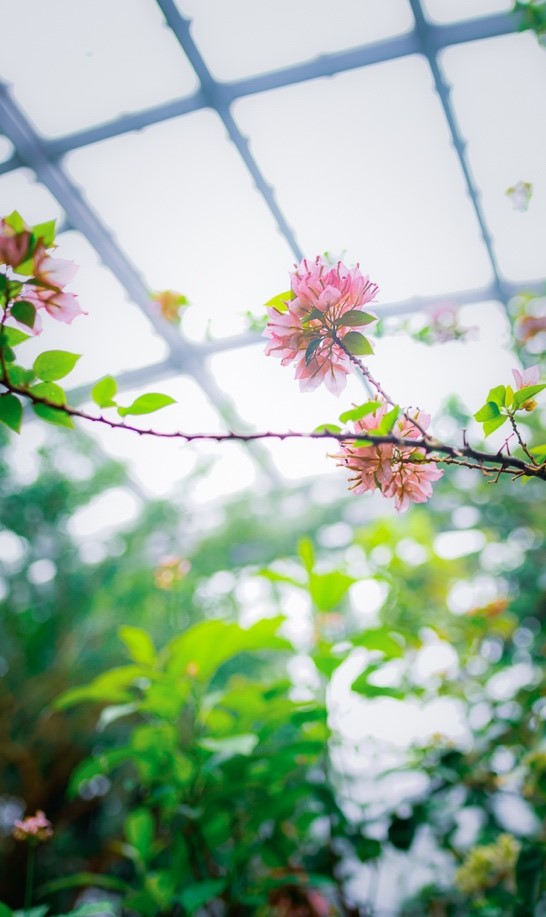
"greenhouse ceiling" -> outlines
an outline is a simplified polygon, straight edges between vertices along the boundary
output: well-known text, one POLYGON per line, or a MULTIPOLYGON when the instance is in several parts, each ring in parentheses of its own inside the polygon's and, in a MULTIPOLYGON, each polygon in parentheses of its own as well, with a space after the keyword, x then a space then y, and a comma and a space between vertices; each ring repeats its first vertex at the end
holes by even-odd
MULTIPOLYGON (((359 264, 379 284, 378 315, 409 315, 444 304, 459 306, 468 324, 479 330, 462 357, 461 344, 448 344, 441 353, 399 341, 380 341, 376 363, 405 399, 433 409, 455 388, 464 400, 489 383, 493 368, 512 366, 503 311, 517 290, 538 288, 545 275, 540 244, 546 230, 546 189, 540 185, 546 129, 542 112, 546 57, 533 34, 518 32, 519 22, 507 0, 341 0, 334 6, 321 0, 99 0, 93 2, 0 2, 5 37, 0 70, 0 195, 2 213, 17 208, 30 223, 57 217, 60 226, 59 253, 81 265, 76 284, 88 318, 49 331, 48 344, 84 353, 76 372, 74 398, 83 399, 97 374, 114 373, 121 388, 137 391, 159 385, 180 402, 163 421, 182 429, 307 429, 335 415, 332 396, 299 396, 288 371, 265 359, 259 332, 250 330, 248 313, 259 318, 266 300, 287 287, 287 273, 297 259, 327 250, 359 264), (166 322, 150 302, 150 290, 179 289, 191 301, 180 328, 166 322), (514 210, 504 192, 520 180, 536 183, 528 214, 514 210)), ((269 468, 294 476, 324 467, 324 444, 276 444, 256 452, 269 468)), ((231 446, 231 475, 253 475, 247 450, 231 446)), ((162 482, 179 474, 184 461, 177 450, 170 473, 157 452, 149 460, 163 465, 162 482)), ((112 446, 113 436, 103 434, 104 445, 130 458, 134 445, 112 446)))

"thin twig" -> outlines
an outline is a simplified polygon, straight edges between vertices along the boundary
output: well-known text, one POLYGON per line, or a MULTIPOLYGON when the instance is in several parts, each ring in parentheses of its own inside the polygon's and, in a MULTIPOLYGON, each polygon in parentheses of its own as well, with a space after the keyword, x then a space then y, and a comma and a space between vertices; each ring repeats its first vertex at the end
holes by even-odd
MULTIPOLYGON (((397 406, 390 396, 384 390, 381 385, 373 376, 368 368, 356 355, 351 352, 334 330, 332 330, 331 335, 333 340, 344 352, 349 358, 352 363, 358 368, 361 373, 389 405, 393 407, 397 406)), ((420 431, 424 439, 432 442, 432 438, 418 421, 418 420, 411 416, 406 409, 402 409, 403 416, 420 431)))
MULTIPOLYGON (((74 418, 78 418, 93 423, 98 423, 113 429, 119 429, 132 432, 140 436, 151 436, 162 439, 177 439, 185 441, 246 442, 267 439, 277 439, 283 441, 289 439, 334 440, 341 443, 368 445, 392 444, 407 452, 409 448, 416 451, 415 463, 423 462, 418 450, 431 456, 431 461, 441 461, 442 455, 454 460, 465 459, 473 460, 480 469, 483 465, 494 464, 494 472, 513 474, 517 473, 546 480, 546 461, 540 465, 530 464, 519 458, 480 451, 468 446, 460 448, 428 438, 410 439, 390 433, 382 435, 371 432, 342 431, 338 432, 264 431, 249 433, 239 433, 231 431, 223 433, 190 433, 182 431, 161 431, 140 428, 126 422, 111 420, 102 415, 92 415, 68 405, 59 405, 46 398, 35 396, 30 389, 16 385, 9 380, 9 374, 4 370, 0 382, 9 391, 24 397, 34 404, 41 404, 74 418)), ((404 460, 411 462, 411 455, 404 460)))

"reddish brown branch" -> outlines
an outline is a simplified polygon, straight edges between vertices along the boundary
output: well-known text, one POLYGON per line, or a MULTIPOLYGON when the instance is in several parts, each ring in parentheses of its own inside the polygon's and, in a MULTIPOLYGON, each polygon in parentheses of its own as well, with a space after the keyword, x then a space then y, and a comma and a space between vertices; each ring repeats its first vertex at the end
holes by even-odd
MULTIPOLYGON (((204 441, 227 442, 248 442, 267 439, 292 439, 333 440, 341 443, 392 444, 406 451, 408 447, 430 456, 430 460, 452 464, 462 464, 465 459, 475 463, 467 466, 500 474, 505 473, 535 477, 546 480, 546 462, 536 465, 511 456, 482 452, 466 445, 458 448, 449 444, 441 443, 424 436, 420 439, 408 439, 394 434, 380 435, 375 433, 346 431, 337 432, 265 431, 250 433, 238 433, 231 431, 223 433, 189 433, 182 431, 161 431, 140 428, 124 421, 112 420, 102 415, 93 415, 68 405, 58 405, 47 399, 33 395, 32 390, 11 383, 5 372, 0 381, 8 391, 22 396, 34 404, 40 404, 88 422, 101 424, 112 429, 119 429, 132 432, 140 436, 150 436, 163 439, 176 439, 188 442, 204 441)), ((422 454, 414 460, 422 462, 422 454)), ((405 460, 411 462, 411 456, 405 460)))

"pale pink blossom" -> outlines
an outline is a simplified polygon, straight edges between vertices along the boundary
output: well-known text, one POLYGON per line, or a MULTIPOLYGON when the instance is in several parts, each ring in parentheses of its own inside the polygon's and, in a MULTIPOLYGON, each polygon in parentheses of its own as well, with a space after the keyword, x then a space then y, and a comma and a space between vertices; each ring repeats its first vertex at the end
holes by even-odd
POLYGON ((73 279, 78 269, 78 265, 71 261, 52 257, 46 251, 43 242, 39 239, 33 257, 35 278, 48 287, 60 290, 73 279))
POLYGON ((332 267, 320 256, 313 261, 303 260, 291 276, 291 285, 294 298, 286 301, 287 311, 272 307, 268 308, 269 320, 264 334, 271 339, 266 347, 265 354, 280 357, 282 366, 296 362, 296 375, 302 391, 312 390, 323 382, 332 393, 339 394, 345 386, 349 367, 349 359, 343 348, 334 342, 333 333, 340 341, 354 327, 342 323, 343 316, 351 310, 360 311, 373 300, 378 288, 357 267, 348 268, 341 261, 332 267))
POLYGON ((16 820, 12 831, 13 837, 17 840, 23 841, 27 840, 34 841, 44 841, 49 839, 53 835, 53 831, 51 823, 47 818, 42 810, 38 810, 34 816, 30 816, 22 820, 16 820))
MULTIPOLYGON (((36 287, 24 290, 17 299, 32 303, 36 310, 36 317, 33 332, 39 319, 39 310, 44 309, 53 318, 64 323, 70 324, 78 315, 85 314, 80 305, 76 294, 65 292, 59 289, 51 289, 36 287)), ((39 325, 41 331, 41 321, 39 325)))
MULTIPOLYGON (((355 440, 342 442, 342 452, 332 456, 341 460, 337 463, 344 466, 354 473, 350 479, 353 492, 357 494, 378 490, 386 497, 394 498, 396 510, 400 512, 407 510, 411 502, 421 503, 432 497, 432 484, 444 475, 434 461, 427 460, 424 452, 411 446, 411 440, 419 438, 422 434, 409 417, 401 417, 394 426, 393 434, 408 440, 408 447, 387 443, 360 447, 355 440)), ((381 420, 387 411, 387 404, 382 404, 378 409, 355 423, 355 433, 377 432, 381 420)), ((415 411, 414 418, 425 431, 430 423, 430 415, 415 411)))
POLYGON ((533 386, 539 384, 540 374, 540 367, 537 364, 524 370, 514 369, 512 371, 518 391, 529 386, 533 386))
POLYGON ((16 232, 4 219, 0 219, 0 264, 5 264, 15 268, 26 259, 30 241, 30 232, 25 230, 21 232, 16 232))

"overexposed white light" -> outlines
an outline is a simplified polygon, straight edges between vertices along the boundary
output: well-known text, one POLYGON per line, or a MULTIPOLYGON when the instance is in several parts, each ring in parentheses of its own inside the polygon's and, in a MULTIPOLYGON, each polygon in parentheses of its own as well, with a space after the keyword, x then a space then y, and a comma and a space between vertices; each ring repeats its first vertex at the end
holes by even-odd
POLYGON ((321 54, 337 52, 410 31, 414 21, 408 0, 365 0, 337 0, 334 16, 328 0, 262 0, 259 4, 251 0, 232 0, 229 4, 222 0, 175 0, 181 13, 192 19, 192 34, 212 74, 222 80, 232 80, 267 71, 279 69, 314 58, 321 54))
POLYGON ((3 27, 5 34, 24 36, 24 54, 17 41, 4 41, 0 74, 3 79, 14 84, 15 97, 42 134, 54 136, 73 132, 135 110, 152 106, 191 93, 197 86, 196 75, 172 33, 166 26, 158 5, 144 0, 98 0, 84 5, 68 0, 56 0, 54 5, 36 3, 31 0, 20 0, 3 7, 3 27))
POLYGON ((449 560, 475 553, 483 547, 486 539, 484 533, 477 529, 472 530, 454 531, 440 533, 434 540, 434 551, 439 557, 449 560))
POLYGON ((544 180, 544 149, 546 145, 546 121, 543 116, 543 88, 546 83, 546 55, 533 34, 527 31, 450 48, 442 53, 441 64, 452 87, 452 101, 461 130, 468 144, 467 152, 471 168, 480 189, 482 206, 493 236, 494 245, 503 275, 514 281, 543 277, 545 272, 542 240, 546 235, 546 184, 544 180), (533 183, 534 190, 528 211, 522 214, 514 209, 504 192, 521 180, 533 183))
POLYGON ((8 138, 1 134, 0 135, 0 163, 7 161, 12 155, 14 150, 14 146, 8 138))
POLYGON ((274 222, 217 115, 207 110, 73 152, 65 159, 71 175, 86 189, 87 197, 113 231, 151 290, 175 289, 187 295, 192 306, 184 311, 183 333, 191 338, 201 338, 207 334, 227 335, 246 330, 245 310, 253 311, 286 286, 286 273, 293 259, 274 222))
POLYGON ((513 0, 421 0, 425 12, 428 18, 437 23, 446 23, 483 17, 500 12, 510 12, 513 8, 513 0))
POLYGON ((456 582, 449 591, 446 602, 449 609, 453 614, 460 615, 485 606, 502 595, 502 583, 494 577, 489 575, 480 575, 471 580, 461 580, 456 582))
POLYGON ((111 534, 115 529, 122 527, 136 519, 140 510, 140 503, 136 496, 126 488, 116 487, 102 493, 85 506, 77 510, 68 520, 67 529, 72 536, 78 539, 83 539, 95 535, 111 534))
POLYGON ((369 578, 371 579, 361 579, 350 587, 351 605, 358 618, 359 623, 369 625, 375 620, 380 609, 384 603, 388 594, 389 589, 385 582, 369 578))
POLYGON ((57 570, 55 563, 48 558, 41 558, 32 563, 29 567, 28 572, 28 577, 29 581, 37 585, 42 585, 48 583, 55 577, 57 570))
POLYGON ((27 541, 6 528, 0 531, 0 562, 7 565, 15 567, 19 567, 26 555, 27 551, 27 541))
POLYGON ((227 447, 218 450, 218 457, 215 461, 209 473, 202 477, 192 488, 192 499, 198 504, 213 501, 252 486, 256 478, 256 466, 247 450, 237 444, 232 444, 227 447))
POLYGON ((12 210, 17 210, 28 224, 34 224, 54 219, 59 220, 63 217, 63 211, 58 202, 44 185, 40 184, 31 170, 27 168, 20 168, 0 176, 0 217, 7 216, 12 210))
POLYGON ((490 280, 491 272, 428 65, 421 57, 415 56, 380 64, 239 100, 234 106, 235 118, 250 139, 251 149, 268 181, 274 186, 280 204, 291 225, 297 227, 300 244, 310 258, 326 250, 338 253, 346 250, 348 261, 358 261, 380 288, 380 302, 481 286, 490 280))

